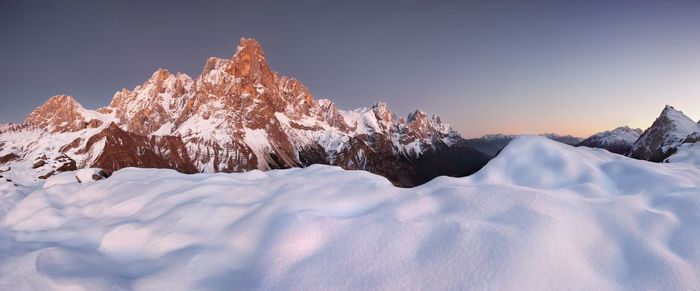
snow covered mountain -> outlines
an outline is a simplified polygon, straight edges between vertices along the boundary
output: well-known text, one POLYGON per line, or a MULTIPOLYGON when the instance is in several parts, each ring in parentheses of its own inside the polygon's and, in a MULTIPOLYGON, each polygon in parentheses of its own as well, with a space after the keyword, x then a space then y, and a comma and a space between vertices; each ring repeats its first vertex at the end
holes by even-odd
POLYGON ((700 283, 700 168, 682 163, 649 163, 595 149, 570 146, 535 136, 517 137, 490 163, 471 177, 455 178, 441 177, 415 188, 396 188, 384 178, 364 171, 346 171, 338 167, 316 165, 306 168, 227 174, 203 174, 185 175, 172 170, 125 168, 103 180, 79 183, 76 178, 83 173, 65 172, 49 178, 42 186, 16 187, 0 179, 0 290, 472 290, 695 290, 700 283))
POLYGON ((658 118, 654 122, 640 137, 633 145, 627 155, 634 158, 658 162, 664 160, 676 150, 676 148, 696 133, 700 133, 700 125, 679 111, 667 105, 663 110, 658 118))
POLYGON ((621 126, 623 127, 618 127, 612 130, 604 131, 593 135, 576 145, 579 146, 583 146, 595 148, 602 148, 614 153, 621 154, 626 154, 643 133, 641 129, 633 129, 627 126, 621 126))
POLYGON ((349 111, 340 110, 329 100, 316 100, 308 89, 298 80, 280 75, 270 69, 260 44, 256 40, 243 38, 231 59, 208 58, 201 74, 194 79, 184 74, 159 69, 143 84, 131 90, 125 89, 116 93, 108 106, 93 110, 85 109, 70 96, 55 96, 29 114, 23 125, 6 126, 0 134, 0 159, 7 160, 5 166, 21 169, 32 168, 37 174, 32 177, 47 177, 57 173, 63 164, 56 164, 58 158, 79 168, 98 167, 111 171, 130 166, 170 168, 186 173, 205 172, 234 172, 306 166, 317 163, 337 165, 347 169, 362 169, 385 176, 397 185, 410 186, 423 183, 439 175, 463 176, 473 173, 486 163, 487 157, 462 142, 461 136, 439 118, 417 110, 404 118, 397 117, 385 103, 349 111), (43 160, 44 165, 35 166, 35 160, 43 160))

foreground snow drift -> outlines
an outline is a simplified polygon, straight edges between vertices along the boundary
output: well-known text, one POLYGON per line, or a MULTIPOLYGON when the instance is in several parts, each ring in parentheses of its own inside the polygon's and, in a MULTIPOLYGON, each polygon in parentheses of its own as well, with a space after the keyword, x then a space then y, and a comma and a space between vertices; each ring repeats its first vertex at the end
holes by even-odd
POLYGON ((186 175, 169 170, 137 169, 131 168, 117 171, 108 179, 85 184, 70 183, 38 188, 27 195, 6 183, 0 185, 0 289, 142 290, 321 289, 495 289, 646 290, 650 289, 685 290, 698 289, 700 273, 700 169, 688 164, 657 164, 633 160, 596 149, 575 148, 537 137, 517 138, 481 171, 470 178, 440 178, 414 189, 397 188, 378 175, 326 166, 235 174, 208 174, 186 175))

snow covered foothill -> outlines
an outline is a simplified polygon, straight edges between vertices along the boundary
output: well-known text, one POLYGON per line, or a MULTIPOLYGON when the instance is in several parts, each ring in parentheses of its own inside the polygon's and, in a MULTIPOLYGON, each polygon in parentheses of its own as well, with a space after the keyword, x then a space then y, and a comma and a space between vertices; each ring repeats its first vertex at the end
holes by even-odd
POLYGON ((416 188, 396 188, 387 179, 362 171, 346 171, 336 167, 316 165, 307 168, 226 174, 181 174, 171 170, 126 168, 99 182, 58 184, 29 192, 25 197, 11 194, 12 188, 0 186, 0 199, 12 206, 0 220, 0 290, 291 290, 355 290, 359 289, 416 290, 474 289, 482 290, 694 290, 700 285, 700 168, 684 163, 653 163, 631 159, 599 149, 576 148, 535 136, 522 136, 514 140, 478 174, 464 178, 441 177, 416 188))

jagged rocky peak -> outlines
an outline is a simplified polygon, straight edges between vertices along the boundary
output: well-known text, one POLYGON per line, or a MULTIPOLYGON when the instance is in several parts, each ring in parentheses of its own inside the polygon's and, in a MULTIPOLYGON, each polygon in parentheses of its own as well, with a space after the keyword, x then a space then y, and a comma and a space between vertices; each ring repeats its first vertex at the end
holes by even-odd
POLYGON ((659 116, 654 122, 640 137, 631 148, 628 156, 639 159, 654 161, 656 162, 661 161, 670 155, 675 149, 679 145, 691 135, 696 132, 700 132, 700 125, 681 112, 670 105, 666 105, 659 116))
POLYGON ((259 43, 253 39, 242 38, 237 50, 231 59, 209 58, 202 73, 196 80, 192 99, 186 103, 185 108, 175 124, 182 124, 195 115, 199 118, 208 119, 213 116, 230 123, 234 123, 253 128, 263 128, 273 117, 276 112, 282 112, 293 118, 299 118, 303 115, 308 115, 313 104, 313 97, 308 89, 302 83, 295 79, 286 77, 280 77, 269 68, 263 51, 259 43))
POLYGON ((43 115, 49 115, 46 113, 52 113, 60 111, 71 111, 81 106, 72 96, 66 95, 57 95, 51 97, 43 104, 35 109, 27 118, 44 117, 49 117, 43 115))
POLYGON ((413 112, 408 114, 406 121, 407 121, 407 125, 410 130, 409 131, 421 138, 425 138, 429 133, 432 129, 439 131, 439 129, 433 127, 433 124, 431 124, 426 113, 418 109, 413 112))
POLYGON ((417 109, 413 112, 408 114, 407 119, 407 123, 408 127, 418 132, 437 134, 447 134, 456 135, 457 133, 453 131, 450 125, 446 123, 443 123, 440 117, 436 115, 431 115, 429 118, 427 113, 421 110, 417 109))
POLYGON ((120 123, 125 124, 128 130, 140 134, 150 134, 159 130, 163 125, 173 121, 182 111, 193 86, 193 80, 185 74, 180 73, 174 74, 162 68, 155 71, 148 80, 131 91, 127 89, 123 89, 115 94, 109 107, 114 112, 120 123))
POLYGON ((666 105, 662 111, 659 118, 666 119, 671 122, 676 126, 678 130, 683 130, 687 131, 691 133, 697 130, 697 127, 692 125, 694 124, 697 125, 697 123, 687 116, 681 111, 676 109, 672 106, 666 105))
POLYGON ((427 114, 421 110, 417 109, 413 112, 409 113, 407 117, 407 121, 410 123, 411 122, 427 120, 427 114))
POLYGON ((88 128, 93 128, 102 124, 102 120, 95 118, 91 118, 87 112, 73 97, 66 95, 58 95, 50 98, 42 105, 34 110, 26 117, 25 122, 52 132, 72 132, 88 128))
POLYGON ((285 108, 285 113, 289 116, 294 118, 303 115, 309 115, 314 107, 320 106, 319 104, 314 102, 313 96, 310 90, 298 80, 294 78, 284 76, 279 79, 278 83, 279 93, 281 98, 286 101, 287 105, 285 108))
POLYGON ((682 139, 699 130, 697 123, 687 116, 681 111, 676 109, 670 105, 666 105, 659 116, 649 129, 655 129, 664 130, 669 139, 682 139))
MULTIPOLYGON (((279 80, 277 74, 272 71, 269 66, 261 46, 256 40, 249 38, 241 38, 236 51, 231 59, 225 59, 213 57, 208 59, 202 72, 198 79, 197 92, 205 94, 212 94, 221 97, 233 98, 240 97, 245 98, 250 97, 258 99, 275 99, 279 80)), ((276 107, 280 105, 278 100, 269 100, 275 103, 276 107)))
POLYGON ((343 115, 333 102, 327 99, 320 99, 315 102, 318 106, 315 115, 317 119, 325 121, 329 125, 338 129, 344 132, 348 131, 348 126, 343 115))
POLYGON ((244 78, 249 76, 258 77, 271 77, 273 74, 268 65, 263 51, 261 46, 255 39, 249 38, 241 38, 236 52, 233 57, 227 70, 229 74, 244 78))
POLYGON ((396 117, 394 113, 389 110, 387 103, 383 102, 384 101, 379 101, 372 106, 372 111, 375 113, 376 119, 385 123, 391 123, 395 121, 396 121, 396 117))

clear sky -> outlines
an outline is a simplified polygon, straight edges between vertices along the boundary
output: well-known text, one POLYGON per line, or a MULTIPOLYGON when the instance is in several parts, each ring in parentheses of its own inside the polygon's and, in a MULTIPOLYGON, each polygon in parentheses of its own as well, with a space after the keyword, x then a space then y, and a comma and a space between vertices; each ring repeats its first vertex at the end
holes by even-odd
POLYGON ((417 108, 439 115, 467 138, 488 133, 538 133, 551 132, 584 136, 621 125, 646 128, 668 103, 696 120, 700 117, 700 1, 280 1, 57 1, 7 1, 0 1, 0 122, 17 122, 52 95, 71 94, 88 109, 107 105, 115 91, 140 85, 159 67, 196 76, 209 56, 231 57, 241 36, 256 38, 262 45, 273 70, 301 80, 317 97, 330 99, 344 109, 368 106, 381 99, 401 116, 417 108))

